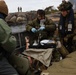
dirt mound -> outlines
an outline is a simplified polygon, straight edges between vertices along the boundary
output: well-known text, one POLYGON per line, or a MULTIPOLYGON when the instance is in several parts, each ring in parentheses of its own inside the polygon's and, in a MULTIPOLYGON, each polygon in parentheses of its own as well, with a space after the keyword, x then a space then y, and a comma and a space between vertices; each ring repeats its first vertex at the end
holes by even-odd
POLYGON ((49 73, 46 75, 76 75, 76 52, 74 52, 70 54, 64 59, 59 62, 52 63, 54 64, 51 66, 46 70, 41 73, 49 73))

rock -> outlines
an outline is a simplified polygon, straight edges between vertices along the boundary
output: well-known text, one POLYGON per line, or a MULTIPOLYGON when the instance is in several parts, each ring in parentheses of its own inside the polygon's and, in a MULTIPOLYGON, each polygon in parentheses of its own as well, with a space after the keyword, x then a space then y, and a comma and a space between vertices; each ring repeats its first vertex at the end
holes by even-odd
POLYGON ((23 17, 17 17, 16 22, 18 23, 24 21, 25 21, 27 20, 23 17))
POLYGON ((15 25, 24 24, 28 24, 26 23, 32 20, 36 17, 36 13, 34 12, 17 12, 15 13, 11 13, 7 16, 6 20, 9 25, 15 25))
POLYGON ((18 17, 14 16, 9 20, 9 21, 13 23, 17 22, 16 21, 16 18, 18 17))

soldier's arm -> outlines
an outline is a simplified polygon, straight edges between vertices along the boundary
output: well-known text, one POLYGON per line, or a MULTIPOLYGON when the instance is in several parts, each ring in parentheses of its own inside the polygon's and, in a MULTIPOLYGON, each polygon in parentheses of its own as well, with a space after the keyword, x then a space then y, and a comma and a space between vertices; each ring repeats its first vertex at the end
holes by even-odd
POLYGON ((11 35, 11 29, 10 28, 4 20, 0 19, 0 45, 8 52, 13 52, 11 51, 15 50, 16 46, 16 38, 15 37, 11 35))
POLYGON ((47 18, 46 22, 47 22, 46 26, 46 30, 51 31, 49 32, 54 32, 53 37, 53 38, 55 41, 58 37, 58 28, 57 28, 55 23, 50 19, 49 21, 47 18))
POLYGON ((51 20, 47 19, 46 20, 46 27, 45 25, 46 29, 46 30, 55 31, 56 29, 56 24, 50 19, 51 20))
POLYGON ((30 21, 27 25, 26 27, 26 31, 31 31, 31 30, 34 26, 34 21, 30 21))
POLYGON ((72 34, 69 34, 65 37, 69 38, 72 37, 76 35, 76 25, 74 25, 74 30, 72 34))

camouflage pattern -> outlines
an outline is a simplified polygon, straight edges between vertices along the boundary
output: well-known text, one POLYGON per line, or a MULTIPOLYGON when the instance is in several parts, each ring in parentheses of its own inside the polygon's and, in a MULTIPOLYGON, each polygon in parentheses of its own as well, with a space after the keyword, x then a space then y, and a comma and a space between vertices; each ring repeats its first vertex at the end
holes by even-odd
POLYGON ((75 12, 74 17, 75 21, 74 19, 75 29, 73 35, 74 35, 73 38, 72 42, 73 44, 73 51, 76 51, 76 14, 75 12))
MULTIPOLYGON (((29 37, 30 41, 30 46, 36 38, 36 40, 39 39, 39 32, 41 34, 40 38, 43 39, 51 39, 55 40, 57 38, 55 37, 56 33, 55 30, 56 32, 56 27, 55 23, 50 19, 49 21, 46 17, 46 20, 44 24, 45 24, 45 30, 37 32, 38 33, 32 33, 31 30, 32 27, 36 27, 34 28, 38 27, 39 29, 40 25, 37 21, 37 19, 34 20, 27 25, 26 30, 29 32, 31 32, 29 35, 30 39, 29 37), (31 38, 31 36, 32 36, 32 37, 31 38)), ((54 50, 53 53, 52 57, 53 55, 52 61, 58 62, 60 59, 60 54, 58 50, 54 50)))
POLYGON ((73 51, 76 51, 76 34, 73 38, 73 42, 72 40, 73 46, 73 51))
MULTIPOLYGON (((72 51, 76 51, 76 14, 74 14, 74 32, 72 34, 68 34, 66 37, 68 38, 66 39, 72 38, 72 42, 70 43, 74 44, 72 46, 72 51)), ((69 42, 69 41, 68 40, 68 42, 69 42)))
MULTIPOLYGON (((44 22, 46 28, 45 29, 49 31, 55 31, 55 27, 56 29, 55 24, 52 20, 49 20, 46 18, 45 24, 44 22)), ((37 30, 40 26, 40 25, 37 21, 37 19, 32 20, 34 21, 29 22, 29 23, 26 28, 27 31, 30 31, 32 27, 36 28, 37 30)))
POLYGON ((36 39, 38 39, 39 33, 41 34, 41 39, 47 39, 45 38, 50 39, 53 37, 54 33, 55 29, 56 31, 56 26, 54 22, 52 20, 48 20, 47 17, 45 23, 44 21, 45 29, 42 31, 40 31, 36 33, 32 33, 31 30, 33 27, 37 29, 41 26, 40 25, 37 19, 35 19, 29 23, 26 27, 26 31, 31 32, 32 36, 31 34, 32 38, 31 36, 30 39, 31 41, 31 38, 36 39))
MULTIPOLYGON (((66 55, 68 55, 69 54, 69 52, 72 52, 75 51, 75 47, 73 42, 75 41, 75 39, 74 36, 76 36, 76 19, 75 18, 76 18, 76 14, 73 13, 73 10, 72 7, 73 5, 69 1, 64 1, 59 5, 58 9, 59 9, 59 11, 62 11, 63 12, 63 11, 66 11, 67 12, 67 15, 65 16, 66 17, 65 21, 63 21, 64 19, 61 18, 64 18, 63 14, 61 15, 61 17, 60 17, 60 21, 59 21, 59 33, 58 34, 60 36, 61 42, 62 43, 62 47, 61 46, 60 53, 62 54, 63 57, 66 57, 66 55), (68 24, 69 24, 68 22, 70 21, 72 21, 72 28, 70 32, 68 32, 68 24), (73 18, 73 15, 74 15, 74 18, 73 18), (64 26, 64 28, 61 27, 64 26), (73 23, 73 21, 75 22, 73 23), (70 10, 68 11, 68 10, 70 10), (70 18, 70 17, 72 17, 70 18), (62 21, 60 22, 60 21, 62 21), (64 23, 64 22, 66 22, 64 23), (60 30, 62 30, 60 31, 60 30), (72 16, 71 15, 72 15, 72 16), (67 17, 66 16, 67 16, 67 17), (69 17, 70 16, 70 17, 69 17), (72 19, 71 18, 72 18, 72 19), (74 19, 74 20, 73 19, 74 19), (65 25, 65 26, 64 25, 65 25), (73 41, 74 40, 74 41, 73 41)), ((71 24, 71 23, 70 24, 71 24)))
MULTIPOLYGON (((61 41, 63 45, 63 46, 60 51, 60 52, 62 55, 64 57, 70 53, 68 52, 71 52, 76 51, 76 46, 75 48, 76 44, 75 46, 76 40, 76 15, 75 17, 76 14, 74 14, 74 22, 75 26, 74 24, 74 29, 73 33, 69 34, 65 35, 67 36, 61 37, 61 41), (68 44, 69 47, 67 47, 68 44), (64 50, 64 51, 63 52, 63 50, 64 50), (66 53, 65 54, 65 52, 66 52, 66 53)), ((67 26, 68 23, 67 20, 65 25, 67 26)), ((61 34, 58 35, 63 36, 61 34)))
POLYGON ((66 10, 70 10, 71 9, 73 5, 68 1, 69 2, 64 1, 59 5, 58 9, 61 11, 66 10))
POLYGON ((12 64, 15 69, 16 67, 16 69, 20 75, 31 75, 30 64, 29 60, 28 60, 27 56, 20 54, 16 52, 15 54, 15 52, 13 53, 12 53, 9 59, 10 63, 12 64))

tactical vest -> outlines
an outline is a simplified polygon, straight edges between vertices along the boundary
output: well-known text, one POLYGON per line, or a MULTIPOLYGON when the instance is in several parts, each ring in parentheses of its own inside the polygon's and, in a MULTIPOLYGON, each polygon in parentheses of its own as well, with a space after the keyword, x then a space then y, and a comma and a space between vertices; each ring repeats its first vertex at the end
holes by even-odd
POLYGON ((75 15, 76 17, 76 14, 75 14, 74 18, 75 16, 74 21, 74 26, 71 22, 70 20, 68 23, 66 19, 64 25, 60 25, 59 28, 59 33, 64 36, 68 35, 66 34, 70 34, 74 33, 75 28, 76 30, 76 24, 75 26, 76 22, 76 18, 75 15))

